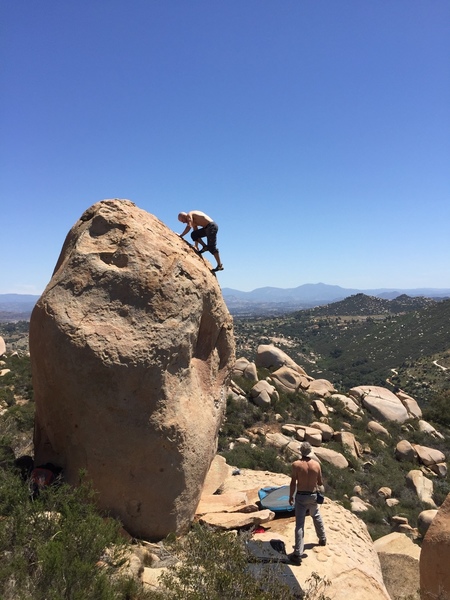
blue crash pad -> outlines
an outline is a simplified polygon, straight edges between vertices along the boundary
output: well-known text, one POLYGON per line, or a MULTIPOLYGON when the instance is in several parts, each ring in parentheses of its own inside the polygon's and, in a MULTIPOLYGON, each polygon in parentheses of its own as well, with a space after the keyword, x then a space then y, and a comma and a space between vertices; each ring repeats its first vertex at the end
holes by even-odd
POLYGON ((290 486, 288 485, 278 487, 266 487, 259 490, 258 494, 261 505, 264 509, 269 509, 275 513, 290 512, 294 512, 294 506, 289 505, 289 494, 290 486))

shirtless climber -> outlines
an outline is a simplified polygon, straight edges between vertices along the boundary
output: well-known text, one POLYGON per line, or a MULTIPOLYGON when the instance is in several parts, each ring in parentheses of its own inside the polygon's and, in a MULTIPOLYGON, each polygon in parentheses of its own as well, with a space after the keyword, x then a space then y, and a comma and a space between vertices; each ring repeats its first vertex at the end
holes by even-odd
POLYGON ((221 262, 219 252, 216 245, 217 239, 218 225, 206 214, 197 210, 188 213, 180 212, 178 216, 178 220, 186 225, 185 229, 180 235, 182 238, 192 229, 191 237, 195 245, 195 248, 198 254, 208 251, 216 258, 217 266, 211 271, 215 272, 223 270, 223 266, 221 262), (205 244, 201 238, 207 237, 207 244, 205 244), (201 243, 202 249, 198 250, 198 243, 201 243))
POLYGON ((305 517, 307 513, 312 517, 316 533, 319 539, 319 545, 326 546, 326 535, 324 526, 317 501, 317 495, 316 491, 319 486, 323 486, 322 474, 320 464, 311 458, 312 446, 307 442, 303 442, 299 448, 301 456, 300 459, 292 463, 292 475, 290 485, 290 491, 289 502, 292 506, 295 502, 295 515, 296 519, 295 532, 295 541, 294 552, 288 556, 295 565, 300 565, 304 548, 304 527, 305 517))

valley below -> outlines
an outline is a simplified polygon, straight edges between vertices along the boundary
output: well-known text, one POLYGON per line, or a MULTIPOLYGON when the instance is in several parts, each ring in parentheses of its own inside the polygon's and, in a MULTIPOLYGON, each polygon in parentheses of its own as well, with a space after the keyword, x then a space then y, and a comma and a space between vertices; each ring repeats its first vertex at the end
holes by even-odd
POLYGON ((234 322, 238 356, 249 358, 253 356, 259 344, 271 343, 281 348, 314 377, 328 379, 344 391, 356 385, 379 385, 405 389, 410 394, 418 396, 425 406, 433 395, 450 388, 450 300, 436 301, 430 299, 402 297, 396 300, 383 300, 359 294, 336 303, 277 316, 266 317, 235 317, 234 322))

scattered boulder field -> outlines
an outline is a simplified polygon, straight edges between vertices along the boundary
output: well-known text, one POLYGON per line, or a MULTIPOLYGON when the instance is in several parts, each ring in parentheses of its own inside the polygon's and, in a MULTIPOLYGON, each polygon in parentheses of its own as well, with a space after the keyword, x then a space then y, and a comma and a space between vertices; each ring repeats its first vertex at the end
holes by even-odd
MULTIPOLYGON (((258 347, 254 362, 238 357, 234 367, 228 393, 238 403, 251 402, 265 410, 278 400, 281 392, 293 394, 300 392, 310 398, 315 420, 308 423, 286 422, 278 415, 276 431, 269 427, 253 428, 245 435, 230 442, 232 448, 239 444, 252 444, 255 434, 264 438, 264 445, 274 447, 285 460, 297 460, 299 443, 307 440, 313 447, 313 458, 321 463, 329 463, 340 469, 349 469, 349 455, 364 468, 368 448, 357 440, 350 423, 366 418, 368 430, 387 445, 393 443, 388 428, 389 421, 401 426, 405 438, 393 446, 393 454, 398 461, 408 461, 417 465, 405 475, 405 484, 417 496, 418 506, 422 503, 430 508, 419 512, 416 528, 411 527, 406 517, 394 515, 391 520, 392 533, 378 540, 375 545, 368 539, 368 545, 378 556, 371 565, 352 565, 352 540, 363 537, 368 533, 364 523, 357 519, 358 525, 366 533, 354 535, 352 512, 355 516, 372 508, 359 486, 355 486, 348 511, 328 497, 323 505, 324 519, 328 523, 330 541, 326 548, 327 557, 321 555, 311 521, 305 533, 312 550, 302 565, 301 581, 305 582, 306 566, 332 580, 332 598, 345 598, 344 589, 351 590, 347 581, 340 590, 340 583, 346 580, 346 572, 358 573, 353 582, 358 591, 354 597, 385 597, 387 585, 391 594, 409 592, 412 598, 418 598, 420 547, 416 542, 426 539, 436 545, 449 543, 447 537, 442 541, 432 526, 438 514, 447 519, 436 504, 433 495, 434 480, 447 478, 447 458, 443 452, 433 446, 433 441, 442 441, 446 436, 422 419, 422 412, 417 401, 401 390, 395 393, 383 387, 362 385, 350 389, 348 394, 338 393, 333 384, 325 380, 314 380, 283 351, 272 345, 263 345, 258 347), (335 430, 328 424, 336 399, 340 402, 347 419, 339 430, 335 430), (408 433, 413 431, 426 432, 430 443, 426 446, 407 441, 408 433), (332 566, 340 563, 334 553, 338 545, 339 557, 345 556, 345 565, 340 564, 340 576, 335 574, 332 566), (248 394, 235 381, 242 377, 252 384, 248 394), (385 574, 386 581, 373 575, 373 564, 385 574), (341 444, 342 453, 327 447, 329 441, 341 444), (271 373, 260 380, 257 375, 260 367, 271 373), (338 540, 341 534, 345 543, 340 544, 338 540), (405 573, 410 584, 405 584, 405 573), (404 576, 397 574, 400 568, 404 576)), ((227 530, 233 521, 230 513, 244 513, 248 524, 260 524, 267 529, 267 540, 276 533, 281 535, 287 547, 293 545, 293 517, 280 519, 273 514, 268 518, 266 512, 252 514, 258 488, 269 485, 287 485, 289 477, 281 474, 261 473, 255 475, 242 469, 239 476, 229 477, 220 490, 221 508, 216 503, 214 525, 227 530), (235 496, 237 490, 244 493, 238 505, 234 504, 239 497, 235 496)), ((393 510, 399 503, 388 486, 381 486, 377 495, 393 510)), ((206 510, 211 510, 211 503, 203 497, 196 512, 199 519, 213 524, 206 510)), ((428 582, 435 570, 429 565, 421 568, 422 589, 436 589, 428 582), (422 576, 423 568, 428 576, 422 576)), ((450 593, 444 574, 438 575, 446 590, 450 593)))
MULTIPOLYGON (((344 454, 325 447, 328 441, 338 442, 344 450, 356 459, 363 461, 368 449, 360 443, 352 432, 351 422, 366 416, 368 420, 367 429, 382 439, 389 440, 390 435, 383 423, 394 422, 405 426, 405 439, 398 442, 395 448, 395 456, 400 461, 404 460, 417 463, 417 470, 411 471, 405 483, 415 490, 419 499, 434 508, 432 477, 446 478, 447 474, 446 454, 432 446, 424 446, 412 443, 407 440, 409 428, 428 433, 431 445, 434 440, 441 440, 445 437, 431 425, 422 419, 422 412, 417 401, 401 390, 395 393, 383 387, 362 385, 351 388, 347 395, 337 392, 332 382, 322 379, 313 379, 283 351, 273 345, 259 345, 254 362, 244 358, 237 358, 232 374, 235 379, 241 377, 251 381, 253 385, 250 390, 250 401, 262 408, 267 408, 278 398, 280 392, 292 393, 301 392, 309 396, 316 420, 310 423, 280 423, 279 431, 274 432, 260 428, 257 433, 264 436, 266 444, 275 447, 289 459, 295 460, 298 455, 298 444, 307 440, 313 447, 316 460, 328 462, 344 470, 350 466, 344 454), (327 400, 340 401, 349 422, 343 422, 340 430, 334 431, 327 422, 334 411, 333 407, 327 404, 327 400), (258 366, 270 370, 270 375, 258 381, 258 366)), ((249 401, 245 391, 232 379, 228 392, 234 400, 244 403, 249 401)), ((355 507, 366 510, 359 502, 355 507)))

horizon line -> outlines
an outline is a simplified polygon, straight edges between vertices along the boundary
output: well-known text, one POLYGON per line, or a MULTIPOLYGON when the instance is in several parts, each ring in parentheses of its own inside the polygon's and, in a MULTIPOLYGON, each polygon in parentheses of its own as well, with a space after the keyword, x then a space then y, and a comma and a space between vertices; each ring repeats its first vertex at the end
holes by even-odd
MULTIPOLYGON (((308 282, 291 287, 283 287, 271 285, 265 285, 254 288, 250 290, 244 290, 228 286, 224 286, 222 289, 229 289, 245 293, 249 293, 260 289, 269 288, 283 290, 289 290, 296 289, 303 286, 317 286, 322 285, 330 287, 337 287, 346 290, 371 291, 404 291, 429 290, 450 292, 450 287, 427 286, 405 287, 388 286, 380 287, 368 287, 362 288, 354 286, 345 286, 338 284, 330 284, 321 282, 315 283, 308 282)), ((27 292, 0 292, 0 296, 5 295, 32 296, 41 296, 45 290, 35 293, 27 292)))

